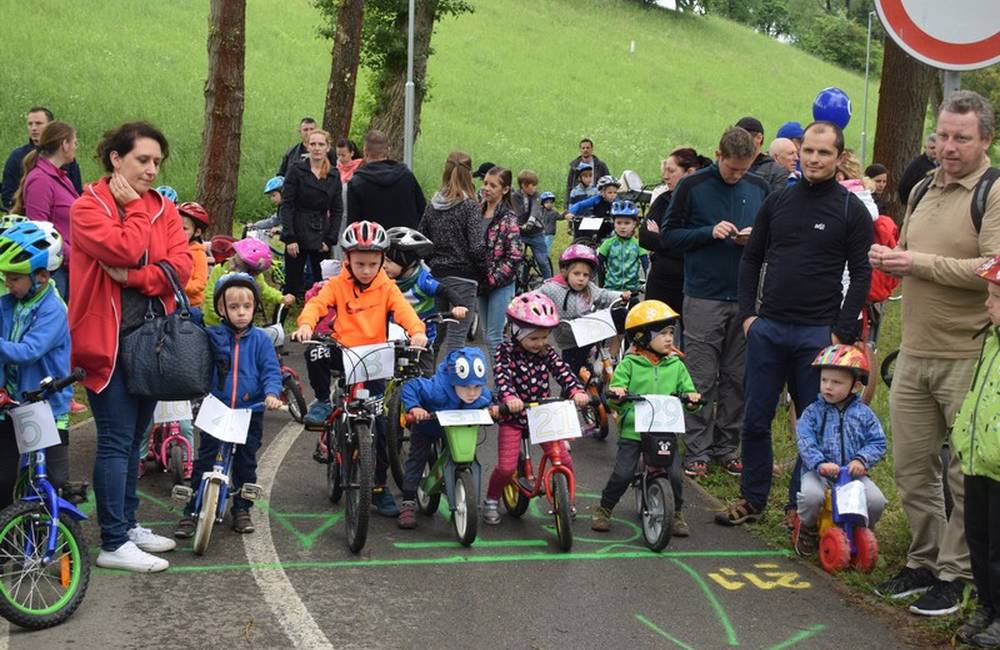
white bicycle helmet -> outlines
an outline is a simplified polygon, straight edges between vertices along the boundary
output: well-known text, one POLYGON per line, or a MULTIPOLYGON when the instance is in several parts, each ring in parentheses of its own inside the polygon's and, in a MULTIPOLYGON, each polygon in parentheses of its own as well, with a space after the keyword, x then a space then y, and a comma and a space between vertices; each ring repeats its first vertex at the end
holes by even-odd
POLYGON ((597 189, 600 191, 609 186, 621 187, 621 183, 613 176, 609 175, 605 175, 600 178, 597 183, 597 189))
POLYGON ((384 252, 389 248, 390 242, 385 230, 380 224, 363 220, 348 224, 341 236, 339 244, 343 252, 358 251, 365 251, 384 252))

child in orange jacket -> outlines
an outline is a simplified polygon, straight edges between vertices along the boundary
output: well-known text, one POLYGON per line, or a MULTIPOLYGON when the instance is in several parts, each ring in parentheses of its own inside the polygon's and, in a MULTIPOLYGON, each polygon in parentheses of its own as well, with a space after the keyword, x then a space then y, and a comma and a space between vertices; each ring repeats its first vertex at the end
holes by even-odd
POLYGON ((208 261, 202 240, 202 236, 209 226, 210 220, 209 216, 205 210, 198 202, 183 202, 178 207, 178 212, 182 219, 184 230, 188 238, 189 246, 193 262, 191 277, 185 287, 185 292, 192 307, 199 307, 203 304, 208 278, 208 261))
MULTIPOLYGON (((317 324, 333 308, 336 312, 331 336, 342 346, 351 347, 387 342, 387 324, 389 316, 408 332, 412 346, 426 347, 428 343, 424 324, 396 285, 383 270, 384 255, 389 246, 389 238, 380 224, 365 221, 348 224, 338 243, 346 256, 340 274, 330 279, 317 295, 307 302, 297 320, 298 329, 290 335, 291 340, 304 341, 310 339, 317 324)), ((385 439, 385 418, 381 415, 376 420, 376 449, 375 488, 372 501, 380 515, 395 518, 400 512, 391 493, 385 489, 388 461, 385 439)), ((384 381, 380 380, 365 384, 373 397, 384 391, 384 381)), ((342 370, 342 360, 336 353, 331 360, 332 369, 342 370)))

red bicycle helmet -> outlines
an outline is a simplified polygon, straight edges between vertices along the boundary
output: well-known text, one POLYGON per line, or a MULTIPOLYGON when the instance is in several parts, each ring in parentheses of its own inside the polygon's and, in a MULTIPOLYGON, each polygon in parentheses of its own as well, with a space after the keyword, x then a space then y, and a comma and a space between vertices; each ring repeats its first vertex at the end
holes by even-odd
POLYGON ((198 202, 182 202, 178 207, 178 211, 181 216, 185 216, 193 220, 196 225, 204 230, 208 228, 210 224, 210 217, 203 207, 198 202))
POLYGON ((224 262, 235 253, 233 245, 236 240, 234 237, 226 235, 217 235, 211 238, 210 251, 216 264, 224 262))
POLYGON ((340 239, 339 245, 344 252, 357 251, 367 251, 384 252, 390 247, 390 240, 384 228, 378 223, 362 220, 347 225, 340 239))
POLYGON ((979 277, 992 283, 1000 285, 1000 256, 997 256, 986 262, 977 268, 976 273, 979 277))

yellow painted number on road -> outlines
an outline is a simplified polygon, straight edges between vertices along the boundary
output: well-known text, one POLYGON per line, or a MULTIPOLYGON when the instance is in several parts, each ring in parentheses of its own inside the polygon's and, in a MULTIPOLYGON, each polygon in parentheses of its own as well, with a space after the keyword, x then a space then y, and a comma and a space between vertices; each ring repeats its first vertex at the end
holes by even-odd
POLYGON ((738 572, 731 568, 721 568, 716 572, 709 573, 708 577, 725 589, 731 591, 737 591, 748 584, 763 590, 769 590, 777 588, 800 589, 807 589, 811 587, 811 583, 802 579, 798 573, 793 571, 780 571, 778 564, 766 563, 759 563, 754 565, 754 569, 764 570, 760 572, 738 572))

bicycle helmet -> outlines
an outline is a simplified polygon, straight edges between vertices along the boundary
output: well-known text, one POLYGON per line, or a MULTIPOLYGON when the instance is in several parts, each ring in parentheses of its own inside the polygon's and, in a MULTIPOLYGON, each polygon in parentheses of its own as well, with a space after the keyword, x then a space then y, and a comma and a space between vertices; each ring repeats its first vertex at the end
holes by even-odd
POLYGON ((599 259, 595 251, 591 248, 582 244, 572 244, 565 249, 559 258, 559 265, 560 269, 565 268, 574 263, 579 262, 584 262, 591 266, 594 273, 599 269, 599 259))
POLYGON ((46 269, 53 272, 59 269, 62 265, 64 261, 63 249, 65 245, 63 237, 56 227, 52 222, 44 221, 36 221, 32 222, 44 232, 49 243, 49 261, 46 269))
POLYGON ((271 178, 265 183, 263 194, 269 194, 273 192, 282 190, 284 181, 284 177, 279 175, 271 178))
POLYGON ((272 256, 270 248, 268 245, 254 238, 249 237, 237 241, 232 244, 233 250, 236 257, 248 268, 256 273, 267 271, 272 266, 272 256))
POLYGON ((577 164, 576 169, 577 175, 585 171, 591 171, 592 173, 594 167, 593 164, 585 162, 581 162, 577 164))
MULTIPOLYGON (((42 269, 53 271, 59 268, 63 262, 62 249, 62 238, 54 227, 43 228, 36 222, 27 221, 15 224, 0 234, 0 273, 18 273, 34 277, 35 272, 42 269)), ((33 279, 32 294, 36 287, 33 279)))
POLYGON ((666 327, 676 323, 678 315, 667 303, 657 300, 643 300, 630 309, 626 316, 625 323, 625 330, 635 344, 646 348, 654 336, 666 327))
POLYGON ((5 230, 16 224, 27 222, 29 221, 28 217, 15 214, 6 214, 1 216, 0 217, 0 232, 5 230))
POLYGON ((977 276, 994 284, 1000 285, 1000 256, 997 256, 978 267, 976 271, 977 276))
POLYGON ((465 386, 485 386, 487 382, 487 365, 485 356, 479 348, 473 347, 467 347, 454 350, 447 355, 444 362, 445 371, 450 384, 454 386, 460 385, 465 386))
POLYGON ((550 329, 556 327, 560 322, 555 303, 547 296, 537 292, 528 292, 514 297, 506 309, 506 316, 518 324, 526 327, 550 329))
POLYGON ((167 185, 163 185, 156 188, 156 191, 160 193, 162 196, 176 205, 178 201, 178 195, 177 191, 173 188, 167 185))
POLYGON ((183 217, 188 217, 194 222, 196 226, 204 230, 208 228, 210 221, 209 215, 199 203, 190 201, 181 203, 177 206, 179 214, 183 217))
POLYGON ((399 226, 391 228, 385 231, 390 243, 386 256, 404 269, 408 269, 417 264, 433 250, 433 243, 418 231, 412 228, 399 226))
POLYGON ((226 311, 224 307, 220 309, 220 303, 223 299, 226 291, 230 288, 240 286, 248 289, 253 293, 255 311, 261 304, 261 299, 258 286, 254 279, 250 274, 242 272, 234 272, 225 274, 218 279, 214 287, 214 302, 213 307, 217 315, 225 321, 227 320, 226 311))
POLYGON ((374 222, 362 220, 347 225, 341 236, 339 244, 344 252, 357 251, 367 251, 384 252, 389 248, 390 242, 385 230, 380 224, 374 222))
POLYGON ((610 214, 613 217, 626 217, 636 219, 640 218, 639 217, 638 209, 632 201, 624 200, 612 202, 610 214))
POLYGON ((613 176, 609 175, 605 175, 598 179, 597 185, 597 189, 600 191, 609 186, 614 186, 620 189, 621 183, 613 176))
POLYGON ((866 354, 856 347, 844 344, 836 344, 825 347, 821 350, 811 365, 820 369, 827 368, 840 368, 849 370, 854 374, 855 378, 863 383, 867 383, 870 372, 870 368, 866 354))
POLYGON ((234 254, 233 245, 236 239, 229 235, 216 235, 210 239, 210 252, 215 263, 222 263, 234 254))
POLYGON ((555 195, 551 192, 547 191, 540 194, 539 199, 539 203, 543 203, 549 200, 555 200, 555 195))

